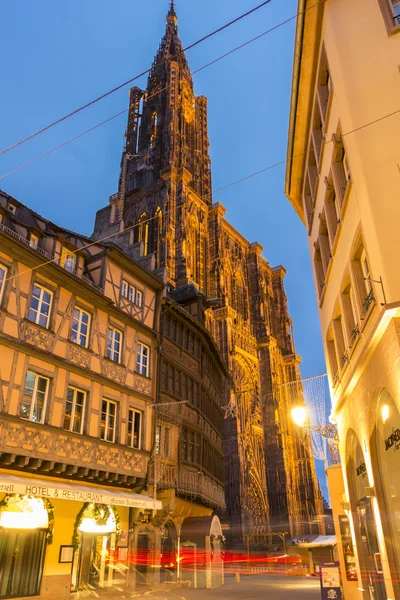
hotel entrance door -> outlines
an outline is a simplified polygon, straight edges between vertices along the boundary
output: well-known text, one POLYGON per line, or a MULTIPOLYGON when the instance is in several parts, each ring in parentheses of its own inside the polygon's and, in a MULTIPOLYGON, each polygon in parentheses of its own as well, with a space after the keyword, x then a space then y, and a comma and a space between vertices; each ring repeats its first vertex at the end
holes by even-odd
POLYGON ((98 535, 90 533, 84 533, 82 536, 79 571, 79 582, 78 589, 94 589, 113 586, 113 578, 111 542, 111 534, 103 535, 98 535))

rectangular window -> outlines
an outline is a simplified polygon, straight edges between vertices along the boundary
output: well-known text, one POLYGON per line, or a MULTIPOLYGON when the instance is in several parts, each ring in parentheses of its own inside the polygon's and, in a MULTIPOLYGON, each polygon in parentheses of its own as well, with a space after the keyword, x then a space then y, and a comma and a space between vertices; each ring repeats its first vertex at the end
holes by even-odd
POLYGON ((132 448, 137 449, 141 449, 141 441, 142 419, 142 412, 134 409, 130 408, 128 418, 128 436, 127 445, 132 448))
POLYGON ((400 2, 397 0, 391 0, 391 4, 392 4, 391 8, 392 10, 394 23, 395 25, 399 25, 400 23, 400 2))
POLYGON ((114 443, 116 436, 116 428, 117 408, 117 404, 110 400, 103 399, 102 404, 101 420, 100 435, 100 439, 106 441, 114 443))
POLYGON ((125 298, 128 298, 128 292, 129 286, 127 281, 123 280, 121 284, 121 296, 125 298))
POLYGON ((170 453, 170 448, 171 428, 163 424, 157 424, 156 429, 156 442, 155 446, 156 450, 156 455, 161 456, 161 458, 171 458, 170 453))
POLYGON ((16 206, 13 204, 9 203, 8 208, 10 212, 14 215, 16 214, 16 206))
POLYGON ((109 327, 108 332, 107 348, 106 353, 106 357, 114 361, 119 363, 121 362, 122 348, 122 333, 114 327, 109 327))
POLYGON ((121 284, 121 296, 127 299, 131 302, 135 304, 139 307, 142 307, 143 293, 134 286, 124 279, 121 284))
POLYGON ((76 262, 76 257, 75 253, 64 247, 62 249, 61 262, 61 266, 67 271, 74 274, 76 262))
POLYGON ((83 434, 84 417, 86 397, 86 392, 82 390, 72 387, 68 387, 67 394, 66 410, 64 420, 64 429, 80 434, 83 434))
POLYGON ((29 244, 31 248, 36 249, 38 246, 38 237, 35 235, 31 233, 29 239, 29 244))
POLYGON ((40 423, 43 423, 45 414, 48 392, 49 384, 49 379, 41 376, 32 372, 28 371, 26 375, 23 397, 20 409, 20 417, 29 420, 40 423))
POLYGON ((90 319, 90 315, 86 312, 79 308, 75 308, 74 311, 72 327, 71 334, 70 338, 72 342, 76 343, 84 347, 88 347, 89 335, 90 319))
POLYGON ((0 264, 0 303, 1 301, 3 296, 5 285, 7 274, 7 268, 3 265, 0 264))
POLYGON ((48 328, 49 324, 50 313, 53 293, 41 286, 34 283, 28 315, 28 319, 35 323, 40 325, 43 327, 48 328))
POLYGON ((143 294, 141 290, 136 289, 136 294, 135 303, 138 307, 142 307, 143 299, 143 294))
POLYGON ((149 347, 141 343, 137 343, 137 353, 136 372, 147 377, 149 376, 149 357, 150 351, 149 347))

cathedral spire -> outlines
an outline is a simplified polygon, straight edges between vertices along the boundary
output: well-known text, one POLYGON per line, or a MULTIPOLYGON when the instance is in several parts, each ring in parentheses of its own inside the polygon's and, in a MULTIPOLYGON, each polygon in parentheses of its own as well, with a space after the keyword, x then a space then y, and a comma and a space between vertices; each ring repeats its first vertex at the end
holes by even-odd
POLYGON ((178 22, 177 14, 176 13, 174 0, 171 0, 170 5, 169 11, 167 15, 167 25, 172 25, 170 26, 176 27, 178 22))

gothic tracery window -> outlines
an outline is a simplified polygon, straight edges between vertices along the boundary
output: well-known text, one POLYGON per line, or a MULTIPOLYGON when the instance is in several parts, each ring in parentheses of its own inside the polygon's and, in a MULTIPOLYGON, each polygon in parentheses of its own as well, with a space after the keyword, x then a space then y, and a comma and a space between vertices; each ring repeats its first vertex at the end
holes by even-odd
POLYGON ((162 227, 162 211, 160 207, 157 207, 155 211, 154 216, 152 223, 152 250, 155 254, 156 263, 156 267, 159 267, 161 262, 161 249, 162 227))
POLYGON ((154 149, 156 144, 157 131, 158 117, 156 112, 153 112, 152 117, 151 124, 150 149, 154 149))
POLYGON ((136 229, 136 233, 135 242, 143 242, 143 254, 145 257, 148 253, 149 235, 149 222, 147 212, 143 212, 140 217, 136 229))

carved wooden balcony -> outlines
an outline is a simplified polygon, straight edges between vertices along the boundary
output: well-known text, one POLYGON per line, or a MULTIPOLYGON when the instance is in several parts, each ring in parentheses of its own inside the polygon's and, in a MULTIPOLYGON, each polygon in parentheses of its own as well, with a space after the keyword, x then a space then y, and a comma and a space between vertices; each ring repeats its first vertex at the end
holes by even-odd
POLYGON ((204 503, 210 506, 218 508, 226 508, 224 487, 205 474, 196 470, 191 470, 181 465, 177 465, 175 462, 157 457, 152 461, 149 471, 149 477, 151 482, 159 488, 176 490, 177 495, 186 497, 193 500, 199 499, 204 503))
POLYGON ((147 452, 135 450, 119 444, 107 443, 92 437, 77 434, 55 427, 23 420, 15 416, 2 414, 0 418, 0 467, 22 468, 27 471, 64 476, 69 478, 90 480, 97 483, 102 482, 132 486, 145 480, 146 475, 148 456, 147 452))

